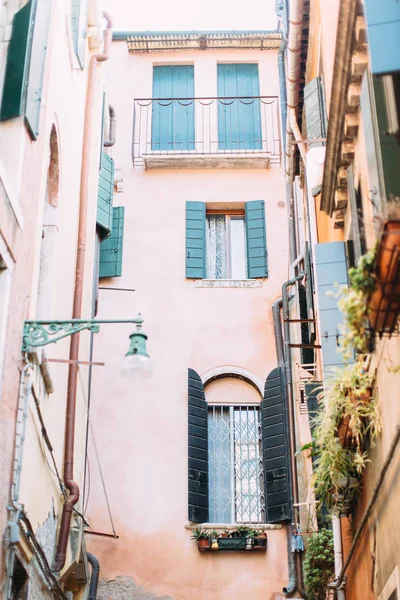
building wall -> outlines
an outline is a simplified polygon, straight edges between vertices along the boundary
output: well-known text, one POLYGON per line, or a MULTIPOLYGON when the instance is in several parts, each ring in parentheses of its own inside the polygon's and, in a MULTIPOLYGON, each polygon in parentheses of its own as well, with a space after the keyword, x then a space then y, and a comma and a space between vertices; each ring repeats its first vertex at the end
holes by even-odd
MULTIPOLYGON (((384 483, 347 573, 346 596, 347 600, 379 597, 390 577, 399 565, 400 550, 398 545, 400 521, 398 515, 400 455, 396 450, 384 483)), ((364 474, 362 495, 357 504, 352 520, 342 519, 344 560, 350 551, 352 539, 370 499, 400 421, 400 416, 397 402, 399 378, 398 368, 400 347, 399 339, 396 335, 391 339, 376 340, 376 347, 371 356, 370 370, 377 369, 377 391, 381 410, 382 430, 375 448, 369 448, 370 460, 364 474)), ((323 73, 326 96, 329 101, 334 65, 337 58, 335 53, 338 17, 338 2, 311 2, 310 35, 308 53, 307 82, 315 76, 321 74, 319 56, 323 57, 323 73), (319 49, 317 39, 321 44, 319 49)), ((369 249, 376 243, 376 221, 373 217, 372 201, 363 124, 359 110, 358 134, 354 142, 355 148, 353 166, 355 188, 361 181, 362 208, 364 215, 366 243, 369 249)), ((319 243, 351 238, 351 216, 349 206, 345 214, 343 231, 334 229, 334 220, 319 210, 319 200, 317 197, 317 222, 319 243)), ((362 22, 363 6, 358 1, 356 29, 363 28, 362 22)), ((359 57, 363 56, 362 48, 358 48, 359 57)), ((353 50, 349 43, 349 52, 353 50)))
MULTIPOLYGON (((57 133, 60 178, 54 229, 54 242, 49 249, 54 266, 51 301, 41 319, 71 319, 74 287, 83 130, 88 68, 79 69, 72 42, 70 3, 54 2, 45 65, 38 141, 32 141, 22 116, 0 123, 0 191, 1 239, 14 264, 8 310, 5 315, 6 327, 1 331, 5 344, 0 411, 1 460, 0 465, 0 531, 7 536, 6 526, 9 516, 5 508, 9 502, 14 454, 17 411, 20 398, 20 370, 23 365, 21 346, 24 319, 38 318, 37 298, 40 281, 40 263, 48 171, 50 159, 50 136, 53 126, 57 133)), ((53 562, 58 525, 63 499, 50 454, 45 445, 35 397, 41 413, 54 454, 54 458, 61 478, 63 471, 65 410, 68 364, 48 363, 48 369, 55 392, 48 395, 39 365, 43 358, 65 360, 69 358, 69 338, 46 348, 45 354, 40 350, 29 357, 33 364, 33 388, 29 398, 23 454, 19 500, 24 506, 34 530, 43 544, 49 564, 53 562)), ((88 230, 86 249, 86 275, 84 289, 83 316, 91 317, 94 250, 103 83, 103 70, 100 66, 97 72, 93 119, 92 157, 89 185, 88 230)), ((83 483, 86 418, 85 401, 87 394, 88 370, 83 366, 78 381, 75 478, 79 485, 83 483)), ((19 553, 31 577, 30 598, 45 598, 47 593, 37 563, 30 553, 19 553)), ((2 7, 2 17, 6 11, 9 35, 13 14, 21 7, 14 2, 2 7)), ((84 332, 81 336, 80 358, 89 360, 89 334, 84 332)), ((5 578, 5 551, 2 545, 0 565, 2 582, 5 578)), ((3 42, 0 78, 2 83, 5 68, 6 46, 3 42)), ((73 558, 69 550, 67 568, 73 558)))
MULTIPOLYGON (((106 362, 107 369, 96 369, 91 402, 93 428, 118 540, 88 536, 89 549, 99 558, 101 565, 100 597, 121 598, 129 592, 144 598, 172 598, 176 600, 204 598, 279 597, 287 576, 286 532, 278 525, 268 531, 269 545, 265 555, 200 554, 187 529, 188 460, 187 371, 190 366, 203 376, 209 370, 230 365, 248 370, 263 382, 276 364, 271 305, 280 294, 281 284, 287 273, 287 246, 284 171, 279 167, 268 170, 244 169, 133 170, 131 154, 133 98, 152 96, 152 68, 154 64, 194 64, 196 96, 216 96, 216 66, 218 62, 259 62, 261 95, 278 95, 277 51, 222 51, 128 54, 125 42, 116 42, 108 68, 109 96, 118 116, 118 139, 113 152, 117 168, 122 170, 124 193, 115 199, 125 206, 125 229, 122 277, 117 280, 101 280, 101 286, 134 288, 134 292, 100 290, 99 318, 133 317, 140 311, 145 319, 144 329, 148 335, 148 349, 154 364, 153 378, 144 382, 126 382, 119 374, 131 327, 125 326, 102 333, 95 339, 95 360, 106 362), (196 280, 185 279, 185 202, 189 200, 240 206, 246 201, 265 199, 269 277, 248 287, 224 288, 199 288, 196 280)), ((110 533, 111 526, 92 448, 90 452, 91 491, 88 513, 93 531, 110 533)), ((234 388, 223 379, 205 388, 206 398, 218 395, 222 398, 247 397, 245 389, 234 388)))

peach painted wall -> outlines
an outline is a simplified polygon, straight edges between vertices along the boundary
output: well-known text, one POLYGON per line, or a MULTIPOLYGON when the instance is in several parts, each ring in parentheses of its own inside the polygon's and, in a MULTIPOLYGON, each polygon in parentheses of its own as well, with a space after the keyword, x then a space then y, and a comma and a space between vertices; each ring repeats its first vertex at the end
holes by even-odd
MULTIPOLYGON (((152 97, 152 64, 194 63, 196 95, 216 96, 216 62, 259 62, 261 96, 278 94, 277 52, 234 51, 179 52, 128 55, 126 42, 113 43, 112 58, 107 70, 110 102, 115 106, 118 123, 117 142, 113 150, 116 167, 123 171, 124 193, 114 197, 114 204, 125 205, 125 229, 122 278, 101 281, 102 286, 134 288, 134 292, 100 290, 99 318, 134 317, 140 310, 145 320, 144 329, 148 335, 148 349, 154 363, 153 378, 144 382, 130 383, 120 377, 121 363, 132 327, 121 326, 102 331, 95 339, 95 360, 104 361, 107 367, 95 370, 91 402, 93 426, 118 539, 87 537, 88 548, 100 559, 102 580, 127 575, 156 595, 167 595, 176 600, 198 599, 219 600, 253 597, 279 598, 287 579, 286 532, 280 528, 269 531, 269 547, 265 556, 241 555, 200 555, 185 526, 188 522, 187 369, 192 367, 201 375, 218 367, 230 365, 249 370, 263 382, 276 363, 271 307, 274 300, 280 296, 282 283, 287 277, 287 221, 284 174, 280 167, 267 170, 151 170, 133 169, 131 155, 133 97, 152 97), (187 200, 228 204, 265 199, 270 276, 257 288, 198 288, 195 281, 185 279, 185 204, 187 200)), ((93 530, 109 533, 111 526, 91 446, 91 489, 88 515, 93 530)), ((236 382, 222 380, 209 385, 210 396, 237 397, 239 388, 236 382)), ((258 393, 239 381, 245 398, 261 399, 258 393)))
MULTIPOLYGON (((6 507, 9 501, 20 378, 22 330, 24 319, 36 319, 43 221, 50 150, 49 145, 52 125, 57 129, 60 175, 56 241, 54 246, 55 264, 51 305, 45 319, 71 319, 74 286, 84 112, 88 69, 80 71, 73 49, 70 4, 54 3, 46 59, 38 141, 32 141, 23 122, 23 117, 0 123, 0 161, 7 176, 0 207, 1 233, 15 261, 12 284, 0 412, 1 461, 0 466, 0 531, 3 536, 7 518, 6 507), (7 199, 7 194, 13 198, 14 206, 7 199)), ((34 401, 30 396, 21 477, 20 499, 36 532, 51 514, 61 514, 62 498, 58 481, 49 466, 51 458, 44 446, 42 433, 34 401)), ((38 365, 34 370, 34 390, 38 399, 59 472, 63 472, 65 410, 68 364, 49 364, 55 392, 48 396, 38 365)), ((88 231, 86 251, 86 267, 82 316, 91 317, 92 274, 93 270, 102 102, 103 68, 98 68, 93 115, 92 161, 89 182, 88 231)), ((83 401, 87 393, 87 367, 82 367, 78 385, 75 476, 79 486, 83 484, 86 414, 83 401)), ((47 358, 69 359, 69 338, 47 348, 47 358)), ((82 360, 88 360, 89 336, 82 333, 80 356, 82 360)), ((48 555, 48 562, 52 563, 54 556, 48 555)), ((87 47, 86 60, 91 56, 87 47)), ((55 520, 54 535, 58 524, 55 520)))

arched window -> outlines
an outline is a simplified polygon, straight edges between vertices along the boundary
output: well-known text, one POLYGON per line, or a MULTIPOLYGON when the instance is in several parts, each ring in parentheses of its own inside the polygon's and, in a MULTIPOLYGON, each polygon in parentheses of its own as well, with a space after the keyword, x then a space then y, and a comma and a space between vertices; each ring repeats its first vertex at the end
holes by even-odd
POLYGON ((245 380, 231 377, 225 377, 209 382, 205 387, 205 396, 208 408, 208 459, 209 471, 208 475, 209 495, 209 521, 215 523, 265 523, 265 511, 261 437, 260 403, 262 399, 258 390, 245 380))

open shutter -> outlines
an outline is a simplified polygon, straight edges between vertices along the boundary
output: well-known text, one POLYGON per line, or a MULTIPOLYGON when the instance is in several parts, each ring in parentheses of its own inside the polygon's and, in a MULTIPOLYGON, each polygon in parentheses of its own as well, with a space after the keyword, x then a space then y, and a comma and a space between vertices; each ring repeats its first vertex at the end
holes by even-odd
POLYGON ((103 152, 101 167, 99 175, 98 197, 97 212, 97 225, 99 225, 101 240, 109 235, 112 228, 112 205, 113 197, 114 175, 114 163, 113 159, 103 152))
MULTIPOLYGON (((323 97, 323 91, 320 78, 316 77, 304 87, 304 103, 306 120, 307 138, 310 139, 320 139, 326 137, 326 130, 325 115, 323 97)), ((324 145, 324 142, 310 142, 307 149, 324 145)))
POLYGON ((87 28, 87 0, 72 0, 71 13, 71 19, 72 33, 74 45, 74 49, 80 65, 83 70, 85 63, 87 28))
POLYGON ((343 322, 343 314, 337 306, 338 300, 336 296, 338 290, 337 285, 348 286, 348 263, 345 242, 331 242, 327 243, 315 244, 315 265, 320 334, 322 349, 324 380, 327 381, 332 373, 332 368, 337 368, 353 362, 353 358, 347 360, 340 351, 341 342, 340 327, 343 322))
POLYGON ((372 73, 382 75, 400 70, 400 46, 399 42, 400 20, 400 4, 395 0, 365 0, 364 4, 365 8, 368 27, 368 44, 371 56, 372 68, 372 73))
POLYGON ((250 201, 245 204, 246 233, 247 241, 248 278, 268 277, 268 263, 266 239, 265 204, 263 200, 259 201, 250 201))
POLYGON ((100 247, 99 278, 112 277, 120 277, 122 273, 123 238, 124 232, 124 207, 113 207, 113 214, 111 235, 102 241, 100 247))
POLYGON ((287 417, 285 403, 285 395, 282 369, 277 367, 268 375, 265 385, 264 398, 261 404, 262 438, 263 459, 267 523, 277 523, 291 520, 292 496, 290 474, 290 451, 287 427, 287 417))
POLYGON ((205 221, 206 217, 205 206, 204 202, 186 201, 186 278, 197 279, 205 278, 206 272, 206 258, 205 221))
POLYGON ((197 372, 190 368, 188 371, 188 498, 189 508, 188 517, 189 521, 200 523, 204 522, 208 522, 208 418, 207 405, 205 399, 203 382, 197 372))
POLYGON ((52 6, 52 0, 39 0, 37 4, 34 26, 30 61, 25 114, 29 129, 34 139, 38 136, 41 102, 43 91, 43 83, 45 63, 52 6))
POLYGON ((25 90, 28 75, 29 61, 29 56, 32 39, 33 27, 33 0, 29 0, 14 16, 13 21, 11 38, 8 47, 7 60, 4 79, 2 99, 0 113, 0 120, 5 120, 19 116, 24 112, 25 90))

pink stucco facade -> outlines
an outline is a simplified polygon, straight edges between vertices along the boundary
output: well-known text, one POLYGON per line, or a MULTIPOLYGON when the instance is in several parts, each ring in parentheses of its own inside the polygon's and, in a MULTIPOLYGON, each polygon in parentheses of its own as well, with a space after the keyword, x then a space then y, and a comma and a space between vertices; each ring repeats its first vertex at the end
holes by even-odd
MULTIPOLYGON (((112 57, 108 66, 109 99, 117 112, 118 136, 112 154, 123 180, 123 192, 114 195, 114 205, 125 206, 124 254, 121 278, 100 280, 101 288, 132 288, 134 292, 100 288, 98 318, 131 318, 141 311, 154 371, 152 378, 146 381, 129 382, 120 377, 121 363, 131 328, 126 325, 104 330, 95 338, 94 359, 107 365, 94 370, 91 404, 93 430, 118 538, 87 536, 88 548, 101 562, 101 598, 116 598, 120 576, 132 592, 138 586, 151 597, 167 597, 176 600, 221 600, 245 598, 280 598, 288 577, 286 529, 281 525, 268 525, 268 549, 266 553, 199 553, 188 526, 188 367, 203 377, 213 369, 244 371, 263 387, 266 377, 277 364, 271 308, 273 303, 281 294, 281 286, 288 273, 287 216, 284 171, 278 164, 269 169, 239 168, 155 169, 133 168, 131 155, 133 107, 133 98, 151 98, 153 65, 194 64, 196 96, 217 96, 217 63, 258 63, 261 95, 279 96, 277 50, 243 50, 168 52, 128 54, 126 41, 113 42, 112 57), (208 286, 203 280, 185 279, 185 205, 188 200, 205 202, 207 208, 244 208, 244 202, 265 200, 269 278, 231 282, 228 288, 216 280, 208 286)), ((92 530, 109 534, 112 530, 91 440, 90 445, 90 496, 87 514, 92 530)), ((205 386, 206 401, 223 403, 260 402, 262 396, 244 380, 224 378, 205 386)))

